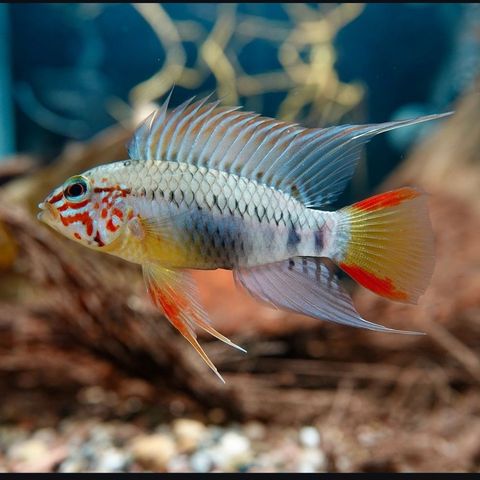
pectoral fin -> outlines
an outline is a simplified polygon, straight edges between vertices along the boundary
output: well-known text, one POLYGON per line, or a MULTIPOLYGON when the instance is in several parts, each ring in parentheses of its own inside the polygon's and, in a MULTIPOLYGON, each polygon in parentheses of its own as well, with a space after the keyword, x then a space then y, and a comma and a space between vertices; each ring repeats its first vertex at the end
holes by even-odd
POLYGON ((194 262, 197 258, 197 254, 194 246, 189 243, 182 235, 185 229, 184 226, 189 220, 190 212, 186 211, 182 212, 172 211, 165 215, 154 218, 148 218, 137 216, 130 220, 128 226, 131 234, 141 243, 144 254, 149 260, 158 264, 180 268, 184 268, 190 263, 194 262))
POLYGON ((216 368, 198 342, 194 328, 195 324, 215 337, 227 344, 244 352, 246 351, 235 344, 214 329, 206 313, 198 302, 195 285, 188 272, 168 269, 152 263, 142 266, 147 289, 154 304, 163 311, 170 323, 188 340, 205 362, 224 383, 223 379, 216 368))

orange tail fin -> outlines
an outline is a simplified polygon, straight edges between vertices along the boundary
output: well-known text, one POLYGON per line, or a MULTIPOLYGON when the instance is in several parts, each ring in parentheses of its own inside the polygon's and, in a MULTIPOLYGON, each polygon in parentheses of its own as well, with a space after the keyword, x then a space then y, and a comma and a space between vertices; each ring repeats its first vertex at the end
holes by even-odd
POLYGON ((344 208, 339 211, 340 216, 338 233, 341 253, 333 258, 343 270, 362 285, 381 296, 401 302, 416 303, 427 287, 434 268, 433 236, 426 206, 426 195, 414 188, 407 187, 377 195, 344 208))

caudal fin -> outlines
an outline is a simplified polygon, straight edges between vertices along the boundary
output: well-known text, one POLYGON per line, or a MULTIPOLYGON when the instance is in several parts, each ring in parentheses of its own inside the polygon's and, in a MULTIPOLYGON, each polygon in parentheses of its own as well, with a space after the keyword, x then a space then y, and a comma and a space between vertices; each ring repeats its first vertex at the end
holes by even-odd
POLYGON ((371 197, 339 210, 338 237, 341 253, 334 259, 340 267, 360 284, 381 296, 394 300, 407 303, 416 303, 427 287, 434 268, 433 236, 427 210, 426 195, 417 189, 406 187, 371 197))

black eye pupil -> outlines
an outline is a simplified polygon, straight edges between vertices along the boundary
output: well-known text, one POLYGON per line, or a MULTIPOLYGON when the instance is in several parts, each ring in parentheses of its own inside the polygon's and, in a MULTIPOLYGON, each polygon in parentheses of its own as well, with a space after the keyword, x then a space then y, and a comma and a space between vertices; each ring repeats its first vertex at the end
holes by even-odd
POLYGON ((80 196, 84 194, 86 190, 86 185, 82 182, 78 182, 71 185, 67 188, 67 196, 71 198, 75 198, 80 196))

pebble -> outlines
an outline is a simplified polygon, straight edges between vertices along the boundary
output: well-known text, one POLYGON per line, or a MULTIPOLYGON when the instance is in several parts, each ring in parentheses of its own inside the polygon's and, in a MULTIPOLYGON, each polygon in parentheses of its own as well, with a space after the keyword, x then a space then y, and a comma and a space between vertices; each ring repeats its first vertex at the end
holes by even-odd
POLYGON ((176 438, 179 451, 184 452, 191 452, 197 448, 206 434, 206 427, 201 422, 190 419, 178 419, 173 422, 172 430, 176 438))
POLYGON ((45 444, 45 443, 48 444, 54 441, 55 437, 55 432, 53 429, 49 428, 42 428, 38 430, 33 434, 32 438, 41 442, 45 444))
POLYGON ((87 469, 87 464, 81 459, 77 457, 69 458, 63 461, 59 466, 58 471, 62 473, 74 473, 85 472, 87 469))
POLYGON ((129 462, 129 458, 127 454, 115 448, 110 448, 101 452, 100 458, 97 460, 97 464, 94 471, 105 472, 121 472, 125 470, 129 462))
POLYGON ((105 446, 111 443, 112 434, 110 425, 95 425, 91 430, 90 437, 92 445, 93 444, 105 446))
POLYGON ((214 464, 213 460, 209 452, 203 450, 199 450, 192 455, 190 459, 190 463, 192 470, 196 473, 207 473, 213 468, 214 464))
POLYGON ((255 421, 250 421, 244 426, 243 430, 245 434, 249 439, 254 440, 260 440, 264 438, 266 433, 266 428, 262 423, 255 421))
MULTIPOLYGON (((40 429, 36 431, 0 429, 0 450, 5 452, 4 457, 8 469, 15 471, 32 471, 36 469, 69 473, 82 472, 126 472, 130 471, 187 472, 203 473, 214 472, 290 472, 315 473, 326 471, 328 463, 323 447, 323 439, 318 429, 309 425, 298 428, 272 428, 257 421, 221 426, 212 424, 206 425, 200 421, 184 418, 158 424, 145 433, 145 425, 120 421, 114 422, 103 422, 93 418, 86 421, 65 422, 60 429, 40 429)), ((350 460, 341 455, 334 463, 340 471, 350 470, 350 460)), ((356 433, 365 442, 372 433, 371 429, 361 428, 356 433)), ((330 434, 326 429, 323 434, 328 442, 330 434)))
POLYGON ((165 434, 158 433, 151 435, 141 435, 134 438, 130 445, 133 458, 140 465, 148 469, 155 471, 165 471, 169 460, 176 454, 176 446, 173 440, 165 434))
POLYGON ((189 459, 186 454, 180 454, 172 457, 169 461, 167 465, 167 471, 173 473, 180 473, 191 472, 190 468, 189 459))
POLYGON ((327 459, 323 451, 317 448, 307 448, 301 452, 299 460, 299 464, 298 471, 301 473, 315 473, 319 472, 324 471, 326 467, 326 463, 327 459))
POLYGON ((305 426, 300 429, 299 436, 299 440, 301 445, 308 448, 314 448, 319 447, 321 441, 321 437, 319 431, 315 427, 311 426, 305 426))
POLYGON ((37 439, 32 439, 24 442, 18 443, 12 446, 9 450, 9 455, 12 460, 23 463, 29 464, 33 464, 44 457, 48 453, 48 449, 46 444, 42 441, 37 439))
POLYGON ((234 431, 229 431, 223 435, 218 446, 214 450, 214 460, 218 467, 229 469, 236 469, 248 463, 251 459, 252 455, 250 445, 250 441, 244 436, 234 431))

